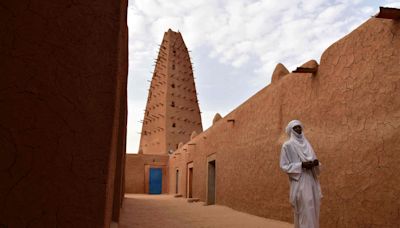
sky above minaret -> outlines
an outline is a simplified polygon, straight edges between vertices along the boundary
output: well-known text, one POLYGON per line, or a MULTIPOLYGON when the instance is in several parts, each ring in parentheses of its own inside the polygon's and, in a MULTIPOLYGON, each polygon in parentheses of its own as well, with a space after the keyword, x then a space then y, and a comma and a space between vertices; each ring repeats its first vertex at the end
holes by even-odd
POLYGON ((127 153, 137 153, 140 138, 141 124, 147 99, 147 94, 155 62, 164 32, 170 28, 181 33, 191 56, 204 130, 210 127, 215 113, 220 113, 223 117, 258 91, 270 83, 272 73, 277 63, 282 63, 291 71, 303 63, 311 59, 319 61, 322 53, 331 44, 347 34, 379 11, 379 6, 388 6, 400 8, 400 1, 386 0, 379 1, 371 0, 337 0, 333 1, 319 0, 200 0, 193 1, 182 0, 130 0, 128 8, 129 45, 128 115, 127 153))

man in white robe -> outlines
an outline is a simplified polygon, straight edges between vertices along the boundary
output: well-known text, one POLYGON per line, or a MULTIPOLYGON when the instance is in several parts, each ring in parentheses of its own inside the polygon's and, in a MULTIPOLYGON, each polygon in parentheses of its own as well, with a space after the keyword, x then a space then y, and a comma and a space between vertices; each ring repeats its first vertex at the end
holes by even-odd
POLYGON ((288 174, 290 183, 290 193, 289 200, 294 210, 294 220, 295 228, 319 228, 319 222, 320 200, 322 197, 319 181, 318 180, 320 164, 312 147, 302 132, 303 126, 301 122, 297 120, 292 120, 286 128, 286 132, 290 138, 282 145, 280 161, 280 166, 282 170, 288 174))

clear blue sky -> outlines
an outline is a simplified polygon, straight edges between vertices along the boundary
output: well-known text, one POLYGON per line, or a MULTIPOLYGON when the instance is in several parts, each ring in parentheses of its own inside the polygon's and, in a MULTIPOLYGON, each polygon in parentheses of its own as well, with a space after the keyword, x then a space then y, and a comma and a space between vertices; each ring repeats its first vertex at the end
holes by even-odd
POLYGON ((211 125, 212 119, 217 112, 224 116, 265 86, 270 83, 272 72, 278 62, 283 64, 290 70, 311 59, 319 60, 322 53, 328 46, 345 35, 379 11, 379 6, 391 6, 400 7, 400 1, 384 0, 380 1, 364 0, 242 0, 130 0, 128 11, 129 41, 128 119, 127 153, 137 153, 141 128, 139 121, 143 118, 149 84, 147 80, 151 80, 154 63, 163 34, 169 28, 181 32, 188 48, 194 65, 194 74, 203 122, 203 128, 206 129, 211 125))

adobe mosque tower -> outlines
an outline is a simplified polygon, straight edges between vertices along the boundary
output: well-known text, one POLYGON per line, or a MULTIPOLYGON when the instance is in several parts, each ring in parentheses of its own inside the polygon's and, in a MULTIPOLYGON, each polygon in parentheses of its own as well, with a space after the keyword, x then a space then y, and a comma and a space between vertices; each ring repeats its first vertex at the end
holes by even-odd
POLYGON ((189 141, 193 130, 197 133, 202 132, 202 125, 200 113, 190 57, 186 46, 180 33, 169 29, 164 35, 163 41, 160 47, 149 91, 143 122, 139 149, 139 153, 146 154, 153 154, 166 155, 169 151, 173 151, 177 149, 180 142, 185 143, 189 141))

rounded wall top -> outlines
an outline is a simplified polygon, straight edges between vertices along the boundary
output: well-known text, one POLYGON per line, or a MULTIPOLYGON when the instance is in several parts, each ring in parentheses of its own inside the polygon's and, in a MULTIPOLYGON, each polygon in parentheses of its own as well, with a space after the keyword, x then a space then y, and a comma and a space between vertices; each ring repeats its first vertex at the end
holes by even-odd
POLYGON ((318 66, 318 64, 316 60, 311 60, 307 62, 302 65, 301 66, 301 67, 306 68, 317 68, 318 66))
POLYGON ((191 140, 197 136, 197 132, 195 131, 193 131, 190 137, 191 140))
POLYGON ((215 124, 218 120, 222 119, 222 116, 218 113, 216 113, 213 119, 213 124, 215 124))
POLYGON ((284 65, 280 63, 278 63, 275 68, 273 74, 272 73, 271 83, 273 83, 277 81, 283 77, 284 76, 290 73, 284 65))

